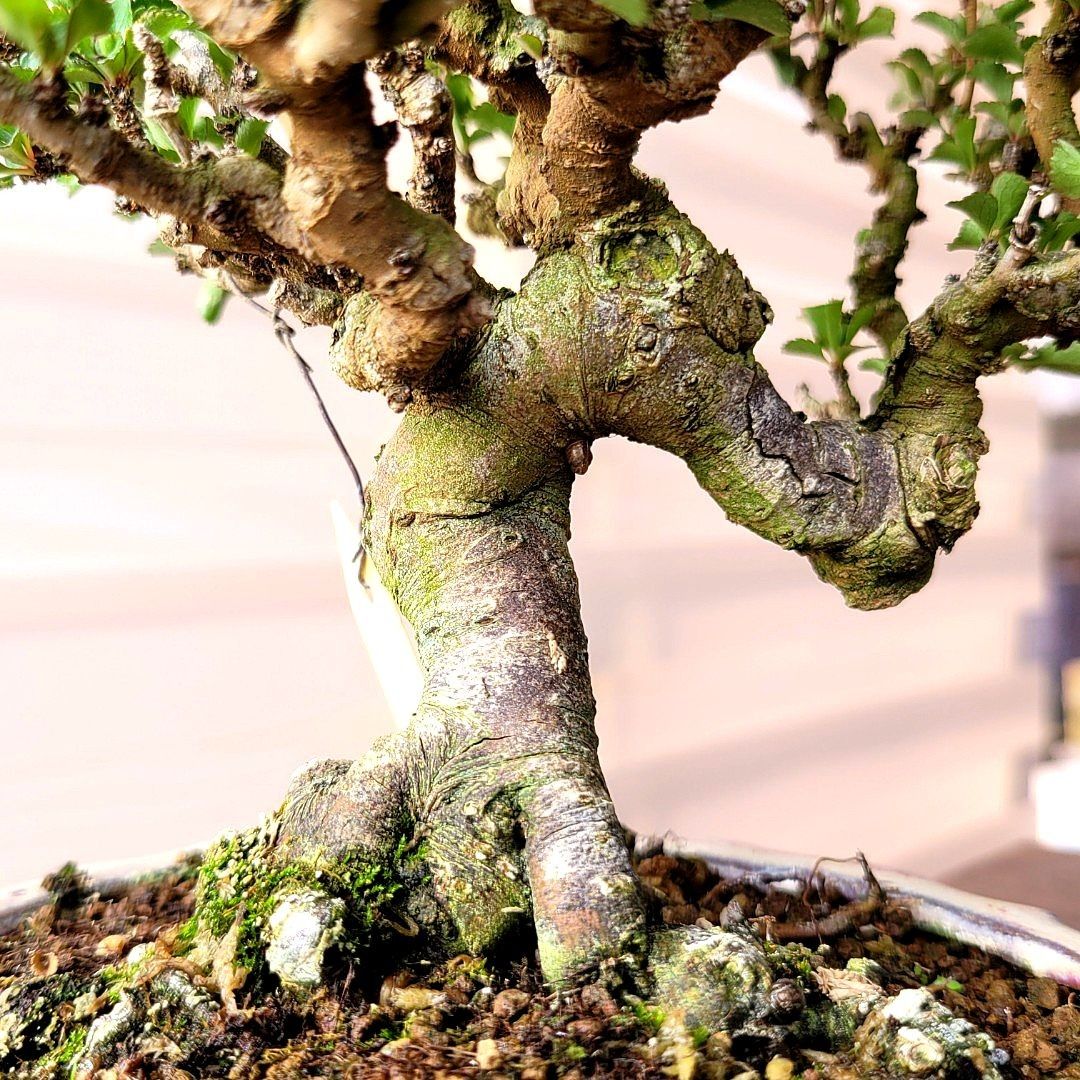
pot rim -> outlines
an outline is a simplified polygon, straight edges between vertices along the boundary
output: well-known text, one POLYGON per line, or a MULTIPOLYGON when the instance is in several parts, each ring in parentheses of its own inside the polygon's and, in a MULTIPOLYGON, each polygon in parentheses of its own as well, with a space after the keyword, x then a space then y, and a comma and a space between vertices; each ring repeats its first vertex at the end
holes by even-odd
MULTIPOLYGON (((874 874, 888 896, 910 910, 915 927, 976 948, 1059 983, 1080 989, 1080 931, 1068 926, 1046 911, 1030 905, 989 898, 908 874, 874 868, 874 874)), ((866 896, 866 878, 854 859, 841 861, 721 841, 687 840, 670 833, 660 837, 637 834, 634 847, 639 856, 663 854, 701 859, 723 879, 737 878, 757 885, 804 884, 813 876, 851 901, 866 896)), ((209 845, 200 844, 181 849, 80 866, 97 894, 107 898, 142 879, 168 871, 185 857, 204 852, 209 845)), ((20 922, 48 901, 48 894, 37 880, 0 888, 0 933, 10 933, 20 922)))

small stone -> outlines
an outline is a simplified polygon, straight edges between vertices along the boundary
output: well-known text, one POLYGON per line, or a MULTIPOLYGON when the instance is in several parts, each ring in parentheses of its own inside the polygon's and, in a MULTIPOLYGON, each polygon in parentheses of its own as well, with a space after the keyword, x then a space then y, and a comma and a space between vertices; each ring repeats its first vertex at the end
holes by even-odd
POLYGON ((496 1041, 491 1038, 479 1039, 476 1045, 475 1054, 478 1066, 483 1071, 499 1069, 503 1063, 503 1056, 496 1041))
POLYGON ((1061 1056, 1053 1046, 1041 1037, 1036 1027, 1028 1027, 1017 1034, 1013 1042, 1013 1061, 1019 1065, 1031 1065, 1043 1072, 1054 1073, 1059 1069, 1062 1063, 1061 1056))
POLYGON ((618 1012, 618 1006, 608 990, 597 984, 592 984, 583 988, 580 997, 582 1007, 605 1018, 609 1018, 618 1012))
POLYGON ((1009 982, 1001 979, 995 979, 990 983, 985 992, 987 1005, 993 1010, 1001 1012, 1009 1011, 1015 1013, 1017 1006, 1016 996, 1009 982))
POLYGON ((1080 1040, 1080 1009, 1070 1005, 1063 1005, 1055 1009, 1052 1017, 1051 1028, 1053 1035, 1064 1042, 1071 1043, 1080 1040))
POLYGON ((112 957, 116 956, 123 951, 130 939, 128 935, 120 934, 115 934, 106 936, 100 940, 95 948, 95 955, 103 957, 112 957))
POLYGON ((302 988, 313 988, 321 983, 326 952, 342 934, 345 906, 342 900, 311 890, 306 890, 287 895, 278 904, 268 922, 267 966, 287 985, 302 988))
POLYGON ((723 1061, 730 1059, 733 1043, 730 1033, 719 1031, 710 1034, 705 1044, 704 1050, 706 1058, 710 1060, 723 1061))
POLYGON ((512 988, 500 992, 495 998, 492 1005, 492 1012, 497 1016, 506 1020, 512 1020, 523 1012, 529 1004, 530 996, 522 990, 512 988))
POLYGON ((1027 995, 1029 1000, 1040 1008, 1050 1012, 1060 1005, 1060 992, 1057 983, 1047 978, 1029 978, 1027 982, 1027 995))
POLYGON ((894 1052, 897 1062, 912 1076, 925 1076, 934 1072, 943 1065, 946 1057, 944 1047, 937 1041, 915 1028, 903 1027, 896 1033, 894 1052))
POLYGON ((793 1077, 795 1068, 794 1064, 790 1059, 782 1057, 775 1057, 767 1063, 764 1075, 765 1080, 789 1080, 793 1077))
POLYGON ((446 1003, 446 994, 423 986, 407 986, 385 989, 380 995, 380 1005, 393 1008, 405 1013, 413 1013, 423 1010, 437 1007, 446 1003))
POLYGON ((522 1067, 519 1075, 521 1080, 548 1080, 551 1071, 548 1063, 539 1058, 529 1057, 522 1060, 522 1067))
POLYGON ((805 1005, 805 996, 798 983, 791 979, 781 979, 774 983, 769 995, 769 1004, 773 1013, 779 1017, 789 1017, 801 1012, 805 1005))
POLYGON ((589 1043, 600 1039, 604 1034, 605 1026, 602 1021, 590 1018, 582 1018, 570 1022, 567 1026, 567 1031, 571 1038, 580 1043, 589 1043))

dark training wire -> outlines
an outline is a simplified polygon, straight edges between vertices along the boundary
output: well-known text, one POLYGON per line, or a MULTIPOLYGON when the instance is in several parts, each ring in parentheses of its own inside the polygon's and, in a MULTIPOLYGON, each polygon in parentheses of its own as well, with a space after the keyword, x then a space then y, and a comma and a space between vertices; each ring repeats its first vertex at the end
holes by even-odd
POLYGON ((223 276, 237 296, 271 320, 275 336, 294 360, 315 400, 320 414, 351 474, 355 485, 362 515, 365 509, 365 491, 361 475, 328 411, 314 379, 312 367, 297 350, 294 340, 296 330, 282 317, 280 308, 270 309, 245 293, 231 276, 225 272, 223 276))

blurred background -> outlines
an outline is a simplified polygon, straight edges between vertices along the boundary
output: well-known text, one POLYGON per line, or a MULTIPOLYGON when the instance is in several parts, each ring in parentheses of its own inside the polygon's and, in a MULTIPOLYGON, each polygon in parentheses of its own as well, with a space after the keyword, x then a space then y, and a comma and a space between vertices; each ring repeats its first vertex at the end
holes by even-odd
MULTIPOLYGON (((328 506, 335 497, 354 512, 350 481, 292 364, 261 315, 234 301, 213 328, 195 313, 199 283, 146 253, 153 229, 115 217, 105 191, 25 187, 0 193, 0 308, 4 378, 0 406, 0 813, 7 825, 0 849, 0 885, 39 876, 68 858, 88 863, 199 845, 224 828, 245 826, 279 800, 290 773, 309 757, 355 757, 391 720, 348 609, 328 506)), ((679 461, 617 439, 597 444, 593 469, 574 488, 574 545, 594 666, 603 764, 623 820, 633 827, 845 857, 860 848, 881 865, 994 887, 964 874, 1035 836, 1035 817, 1026 799, 1029 771, 1052 739, 1053 687, 1037 654, 1047 603, 1038 493, 1045 473, 1044 414, 1077 392, 1047 378, 1011 373, 983 382, 991 450, 979 481, 983 516, 923 591, 894 611, 855 613, 799 559, 729 525, 679 461)), ((799 308, 845 295, 855 236, 873 211, 862 170, 835 162, 828 141, 807 133, 800 103, 778 87, 766 57, 755 57, 730 78, 711 115, 649 133, 639 159, 718 245, 730 249, 777 314, 757 354, 790 399, 801 381, 827 397, 824 369, 781 353, 781 343, 801 333, 799 308)), ((914 231, 902 297, 914 314, 971 255, 946 251, 961 217, 943 204, 965 192, 924 164, 922 204, 930 219, 914 231)), ((396 422, 381 400, 347 390, 328 371, 325 332, 305 332, 297 339, 363 472, 396 422)), ((881 107, 890 90, 883 62, 898 46, 875 41, 841 75, 851 107, 881 107)), ((528 261, 483 246, 480 269, 499 282, 515 283, 528 261)), ((866 400, 877 380, 860 374, 855 384, 866 400)))

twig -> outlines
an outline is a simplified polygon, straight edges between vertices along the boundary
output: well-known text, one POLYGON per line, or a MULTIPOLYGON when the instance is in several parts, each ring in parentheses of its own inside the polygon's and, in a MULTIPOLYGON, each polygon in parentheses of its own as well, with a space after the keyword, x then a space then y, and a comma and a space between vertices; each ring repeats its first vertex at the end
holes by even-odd
MULTIPOLYGON (((843 905, 830 914, 819 919, 813 915, 811 907, 811 917, 809 921, 789 923, 774 922, 768 927, 771 939, 777 941, 820 939, 839 936, 863 924, 883 907, 886 900, 886 894, 871 869, 865 856, 860 851, 855 857, 861 865, 867 884, 867 897, 843 905)), ((849 860, 818 859, 808 877, 802 900, 809 907, 809 894, 821 863, 827 861, 848 861, 849 860)))

